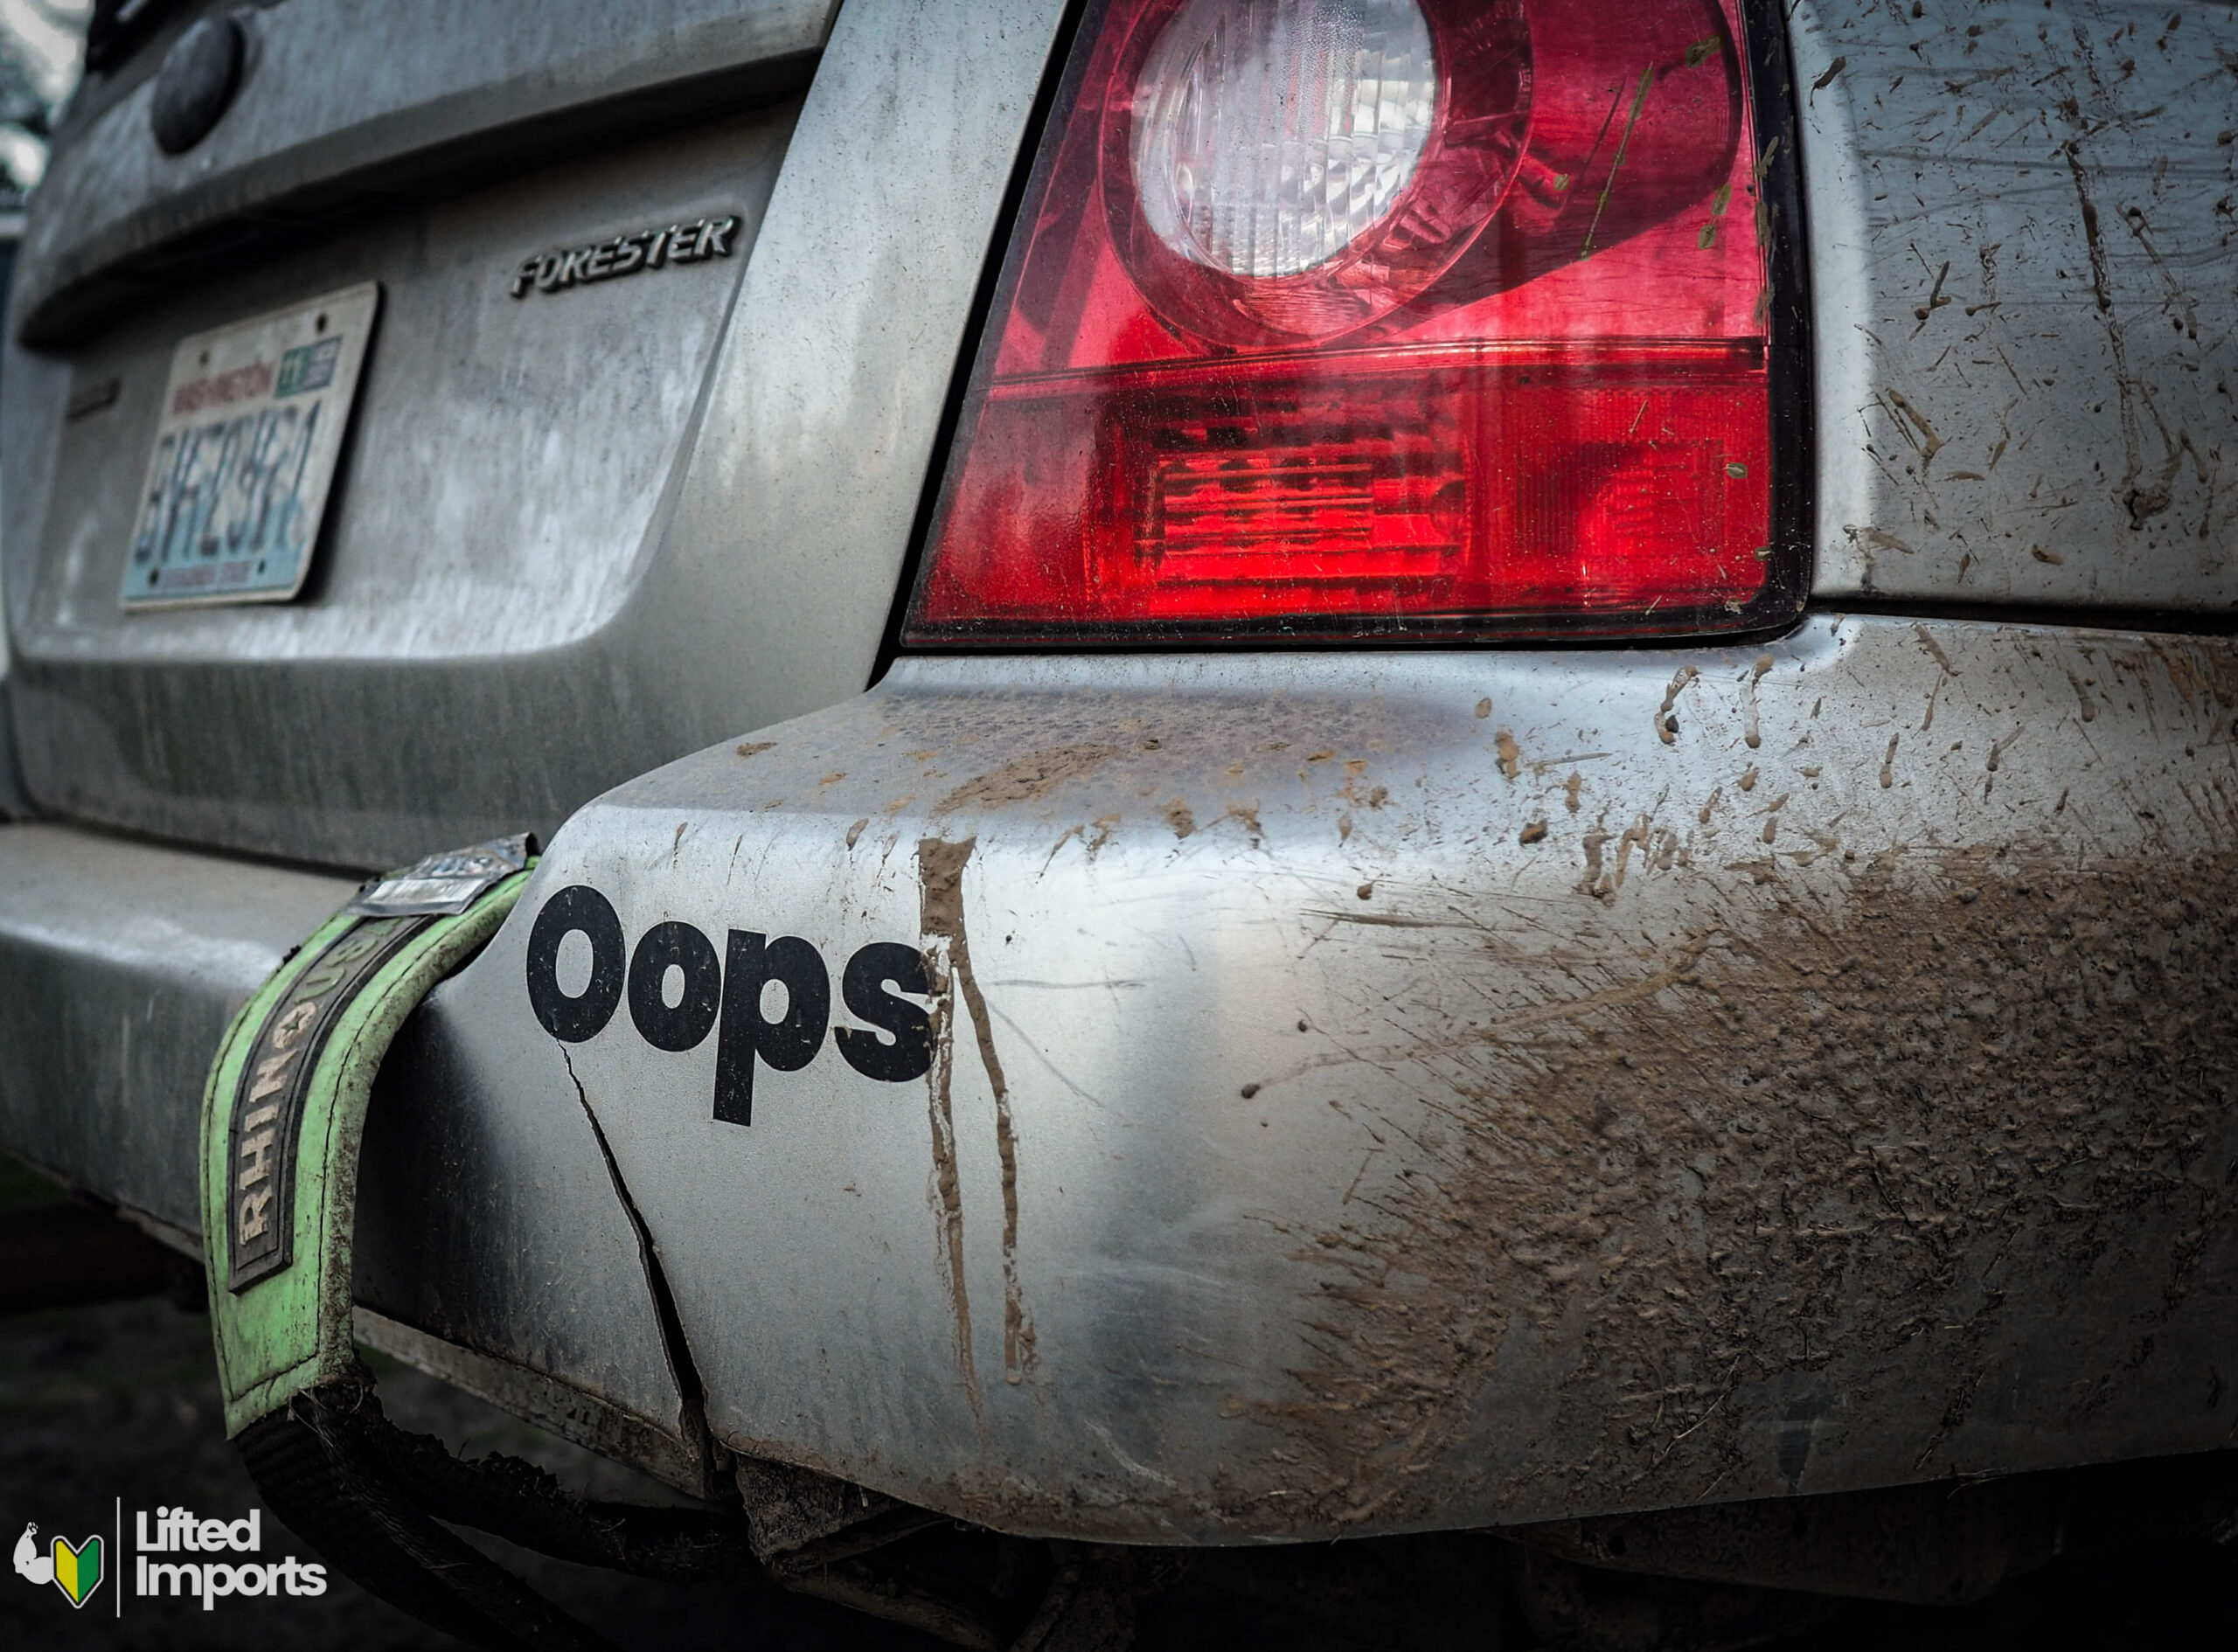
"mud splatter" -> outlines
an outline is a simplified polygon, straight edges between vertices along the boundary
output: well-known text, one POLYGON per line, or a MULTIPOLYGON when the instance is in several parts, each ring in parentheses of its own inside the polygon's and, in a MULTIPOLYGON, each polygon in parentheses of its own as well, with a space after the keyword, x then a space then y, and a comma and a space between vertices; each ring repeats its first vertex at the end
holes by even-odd
POLYGON ((1924 625, 1915 625, 1914 628, 1919 642, 1939 667, 1938 677, 1929 691, 1921 731, 1923 734, 1932 729, 1937 700, 1942 689, 1951 680, 1961 674, 1952 664, 1947 654, 1924 625))
POLYGON ((1607 175, 1599 193, 1595 208, 1577 254, 1578 260, 1588 259, 1595 250, 1595 236, 1613 193, 1617 174, 1626 159, 1630 141, 1632 136, 1645 99, 1654 82, 1655 66, 1651 64, 1644 68, 1633 93, 1630 106, 1607 175))
POLYGON ((1922 467, 1929 465, 1944 443, 1923 413, 1899 391, 1891 387, 1885 392, 1890 403, 1915 428, 1922 441, 1919 447, 1922 467))
POLYGON ((1843 531, 1852 540, 1860 540, 1877 547, 1894 550, 1908 555, 1917 554, 1916 547, 1900 538, 1876 527, 1846 524, 1843 531))
POLYGON ((936 1171, 943 1177, 942 1197, 951 1228, 951 1275, 961 1336, 965 1340, 966 1383, 971 1382, 968 1311, 963 1278, 961 1197, 955 1169, 953 1112, 947 1095, 954 1039, 953 998, 945 989, 949 983, 960 989, 976 1033, 977 1049, 993 1094, 1004 1212, 1002 1250, 1004 1291, 1004 1370, 1006 1382, 1019 1384, 1032 1357, 1034 1333, 1023 1301, 1018 1267, 1018 1156, 1010 1092, 993 1038, 991 1017, 974 972, 963 913, 961 886, 962 873, 976 845, 976 838, 956 843, 929 838, 920 841, 921 930, 925 937, 946 941, 947 983, 936 982, 936 995, 946 1000, 949 1015, 935 1028, 936 1067, 940 1095, 935 1128, 936 1171), (947 1158, 942 1170, 939 1139, 943 1121, 947 1129, 947 1158))
POLYGON ((1761 747, 1757 693, 1757 684, 1774 667, 1773 656, 1765 653, 1755 661, 1748 679, 1743 736, 1744 743, 1751 751, 1761 747))
POLYGON ((1502 728, 1496 732, 1495 741, 1498 766, 1505 777, 1512 781, 1519 777, 1520 766, 1519 748, 1512 730, 1502 728))
POLYGON ((1699 675, 1696 668, 1691 664, 1681 667, 1674 676, 1665 691, 1654 718, 1654 726, 1660 742, 1666 746, 1674 745, 1678 725, 1672 711, 1679 695, 1699 675))
POLYGON ((2106 252, 2099 213, 2080 158, 2078 140, 2070 140, 2061 148, 2068 166, 2076 192, 2084 232, 2096 307, 2102 315, 2109 314, 2113 307, 2109 288, 2106 252))
POLYGON ((2125 452, 2125 468, 2116 494, 2137 527, 2170 509, 2173 499, 2173 481, 2180 468, 2182 452, 2190 446, 2187 434, 2180 443, 2172 438, 2151 398, 2131 369, 2128 340, 2120 317, 2116 314, 2109 288, 2108 259, 2100 215, 2090 191, 2089 179, 2080 156, 2079 137, 2061 146, 2074 183, 2082 221, 2096 309, 2104 325, 2115 367, 2115 381, 2125 452), (2158 430, 2166 455, 2165 473, 2156 484, 2142 485, 2139 480, 2145 469, 2140 403, 2158 430))
MULTIPOLYGON (((955 996, 951 988, 952 941, 950 947, 927 947, 926 956, 935 989, 931 1016, 931 1045, 934 1056, 928 1087, 935 1189, 942 1219, 941 1243, 947 1264, 959 1369, 979 1433, 983 1436, 988 1429, 976 1371, 964 1251, 963 1214, 956 1157, 952 1094, 955 996)), ((920 843, 921 931, 927 938, 951 938, 963 933, 961 875, 977 839, 956 844, 928 838, 920 843)))
MULTIPOLYGON (((1503 1507, 1635 1507, 1810 1489, 1812 1458, 1871 1452, 1893 1395, 1934 1397, 1887 1452, 1891 1473, 1965 1471, 1960 1440, 1978 1377, 2034 1334, 2003 1306, 2053 1300, 2087 1280, 2090 1299, 2132 1303, 2134 1317, 2076 1330, 2089 1346, 2068 1381, 2031 1399, 2051 1417, 2083 1417, 2125 1383, 2188 1384, 2197 1338, 2151 1352, 2152 1338, 2194 1290, 2216 1290, 2207 1256, 2238 1193, 2238 950, 2219 913, 2238 882, 2238 861, 2079 872, 2050 858, 1952 857, 1939 880, 1977 879, 1970 904, 1932 895, 1887 857, 1854 879, 1842 919, 1770 886, 1658 956, 1613 969, 1578 963, 1582 991, 1408 1052, 1363 1050, 1360 1059, 1410 1061, 1462 1130, 1428 1172, 1361 1186, 1352 1207, 1376 1213, 1340 1232, 1297 1235, 1321 1288, 1302 1308, 1317 1329, 1293 1404, 1253 1406, 1275 1455, 1234 1464, 1239 1518, 1250 1487, 1275 1484, 1336 1526, 1432 1518, 1418 1467, 1471 1447, 1489 1403, 1545 1385, 1527 1461, 1502 1463, 1491 1502, 1503 1507), (1818 1420, 1790 1443, 1796 1405, 1818 1420)), ((1430 929, 1377 931, 1377 947, 1416 946, 1424 968, 1455 968, 1484 939, 1430 929)))
POLYGON ((1585 864, 1585 874, 1579 885, 1580 892, 1597 898, 1603 896, 1606 882, 1603 873, 1603 850, 1611 835, 1597 825, 1584 834, 1581 843, 1585 864))
POLYGON ((1085 775, 1121 753, 1121 747, 1106 744, 1078 744, 1040 749, 1015 758, 988 773, 969 780, 951 791, 935 806, 934 814, 948 814, 964 808, 992 809, 1043 799, 1062 782, 1085 775))
POLYGON ((1936 277, 1931 292, 1926 303, 1915 309, 1916 323, 1915 332, 1922 330, 1937 310, 1956 302, 1943 290, 1950 271, 1950 261, 1945 260, 1936 277))

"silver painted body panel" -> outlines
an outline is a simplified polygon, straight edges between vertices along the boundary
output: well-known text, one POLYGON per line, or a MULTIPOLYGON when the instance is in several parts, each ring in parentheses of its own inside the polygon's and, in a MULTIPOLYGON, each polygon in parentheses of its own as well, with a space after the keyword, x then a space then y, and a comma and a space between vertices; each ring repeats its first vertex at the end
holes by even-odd
MULTIPOLYGON (((648 1258, 565 1065, 549 1039, 464 1038, 452 982, 432 993, 384 1065, 362 1151, 356 1275, 358 1301, 391 1320, 539 1379, 539 1421, 696 1494, 712 1492, 704 1427, 689 1405, 657 1310, 648 1258)), ((451 1374, 476 1387, 473 1364, 451 1374)))
POLYGON ((1063 10, 1058 0, 985 0, 963 12, 938 0, 851 3, 835 25, 712 378, 705 421, 681 486, 661 580, 645 588, 634 640, 643 669, 658 663, 663 696, 685 704, 701 739, 801 714, 855 695, 872 677, 953 375, 961 369, 970 302, 997 241, 999 209, 1063 10))
MULTIPOLYGON (((907 662, 873 693, 648 774, 579 814, 492 947, 431 1000, 386 1077, 367 1145, 362 1301, 470 1356, 427 1360, 456 1377, 519 1370, 538 1391, 491 1390, 682 1484, 702 1467, 694 1419, 673 1396, 640 1256, 582 1114, 593 1110, 665 1269, 716 1440, 1004 1528, 1120 1539, 1234 1541, 1520 1521, 2215 1447, 2227 1435, 2238 1249, 2221 1191, 2238 1158, 2238 954, 2227 917, 2238 876, 2237 658, 2222 641, 1828 616, 1768 649, 907 662), (832 968, 867 941, 920 946, 942 973, 935 1070, 910 1084, 867 1081, 826 1049, 803 1071, 760 1072, 751 1128, 710 1118, 711 1050, 656 1053, 622 1013, 588 1042, 562 1047, 535 1024, 523 984, 525 933, 552 891, 578 881, 608 892, 631 941, 657 920, 807 937, 832 968), (927 876, 928 840, 962 872, 947 896, 927 876)), ((199 1073, 231 1005, 347 885, 37 825, 0 829, 10 1036, 0 1067, 10 1149, 172 1222, 188 1215, 199 1073)))
POLYGON ((2238 597, 2238 152, 2230 63, 2238 52, 2238 7, 2149 4, 2126 0, 1998 0, 1913 9, 1859 0, 1800 0, 1790 25, 1798 90, 1817 328, 1818 594, 2219 612, 2238 597))
MULTIPOLYGON (((801 1071, 758 1072, 749 1128, 711 1117, 714 1047, 657 1052, 622 1011, 568 1057, 661 1251, 719 1439, 999 1527, 1122 1539, 1225 1541, 1494 1524, 2219 1447, 2238 1413, 2206 1377, 2238 1357, 2238 1245, 2221 1192, 2237 1160, 2238 958, 2226 916, 2238 828, 2230 643, 1831 616, 1765 649, 906 663, 871 695, 633 781, 577 815, 553 845, 513 920, 450 990, 461 1047, 528 1051, 541 1037, 524 987, 525 932, 553 891, 587 883, 611 899, 630 943, 657 921, 805 937, 832 970, 865 942, 921 946, 936 966, 933 1071, 908 1084, 865 1079, 829 1047, 801 1071)), ((489 1060, 490 1104, 552 1083, 544 1063, 489 1060)))
POLYGON ((531 655, 580 641, 610 621, 636 578, 769 191, 778 176, 795 111, 790 106, 525 176, 426 212, 379 220, 299 257, 154 305, 75 356, 76 383, 121 382, 115 404, 66 423, 52 488, 72 507, 51 513, 40 556, 19 569, 17 608, 26 657, 89 664, 445 660, 500 652, 531 655), (213 318, 254 314, 349 271, 381 282, 384 314, 351 432, 354 454, 316 562, 316 598, 260 614, 226 607, 164 615, 121 612, 114 600, 139 503, 139 476, 160 415, 170 342, 213 318), (510 295, 513 269, 567 225, 589 233, 693 220, 723 209, 743 212, 739 254, 556 294, 510 295))
POLYGON ((643 576, 719 341, 797 110, 791 104, 552 167, 427 208, 406 205, 220 283, 189 283, 75 351, 72 385, 121 384, 114 404, 66 423, 48 462, 45 517, 16 516, 8 541, 21 749, 32 795, 49 808, 163 835, 344 864, 401 864, 432 847, 555 822, 585 789, 642 767, 604 696, 592 707, 564 687, 643 576), (179 337, 368 275, 383 284, 383 310, 306 600, 264 607, 127 614, 116 597, 172 349, 179 337), (522 258, 547 247, 711 213, 743 215, 737 254, 561 293, 513 298, 508 285, 522 258), (453 732, 432 751, 413 728, 453 732), (379 739, 334 739, 339 729, 386 731, 379 739), (542 712, 541 742, 521 732, 542 712))

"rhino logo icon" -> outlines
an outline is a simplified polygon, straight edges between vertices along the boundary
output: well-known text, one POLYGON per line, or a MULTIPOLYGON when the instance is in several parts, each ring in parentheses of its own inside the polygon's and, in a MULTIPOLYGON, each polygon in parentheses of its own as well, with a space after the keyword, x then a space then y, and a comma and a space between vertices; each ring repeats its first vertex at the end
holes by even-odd
POLYGON ((59 1537, 42 1548, 35 1524, 28 1523, 14 1550, 13 1563, 17 1574, 35 1585, 53 1584, 75 1607, 81 1607, 103 1580, 103 1545, 99 1536, 87 1537, 74 1545, 59 1537))

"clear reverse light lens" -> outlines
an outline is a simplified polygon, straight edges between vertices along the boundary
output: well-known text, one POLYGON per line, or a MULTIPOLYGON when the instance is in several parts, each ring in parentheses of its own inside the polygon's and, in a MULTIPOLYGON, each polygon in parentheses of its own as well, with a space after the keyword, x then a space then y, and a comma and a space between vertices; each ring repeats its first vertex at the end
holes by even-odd
POLYGON ((1428 143, 1436 112, 1438 76, 1429 28, 1414 0, 1192 0, 1173 17, 1150 51, 1134 94, 1133 162, 1143 211, 1152 231, 1177 254, 1233 275, 1262 278, 1296 274, 1332 259, 1392 212, 1428 143))

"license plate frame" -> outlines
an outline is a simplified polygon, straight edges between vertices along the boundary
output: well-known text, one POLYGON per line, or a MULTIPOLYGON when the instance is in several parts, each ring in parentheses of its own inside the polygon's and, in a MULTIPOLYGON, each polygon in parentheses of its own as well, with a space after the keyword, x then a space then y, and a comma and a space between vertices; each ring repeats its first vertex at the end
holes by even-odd
POLYGON ((119 600, 127 611, 291 600, 303 588, 319 539, 381 300, 379 283, 365 282, 188 337, 174 351, 122 572, 119 600))

